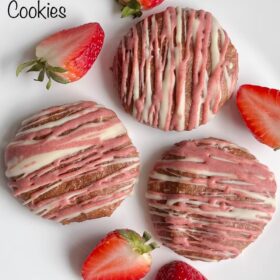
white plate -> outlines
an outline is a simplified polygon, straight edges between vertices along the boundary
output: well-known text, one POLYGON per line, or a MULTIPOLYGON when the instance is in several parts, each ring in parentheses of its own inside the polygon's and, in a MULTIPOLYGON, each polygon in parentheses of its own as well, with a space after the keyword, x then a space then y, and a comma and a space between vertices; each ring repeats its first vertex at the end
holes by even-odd
MULTIPOLYGON (((1 0, 0 5, 0 112, 1 150, 13 135, 21 119, 44 107, 83 99, 94 100, 115 110, 125 124, 134 143, 141 153, 142 171, 140 180, 133 197, 126 200, 110 219, 104 219, 66 226, 62 226, 42 219, 34 215, 18 203, 11 195, 7 187, 3 172, 3 162, 1 167, 0 210, 1 229, 0 234, 0 279, 14 280, 18 279, 31 280, 79 280, 80 267, 84 259, 101 237, 108 232, 116 228, 128 227, 141 232, 146 229, 153 233, 153 229, 147 211, 144 196, 149 171, 155 161, 165 149, 174 143, 184 139, 213 136, 230 140, 247 148, 274 171, 279 183, 280 169, 280 155, 257 142, 246 129, 239 115, 233 98, 211 123, 192 132, 174 133, 165 133, 139 124, 123 111, 113 87, 110 68, 115 50, 121 37, 134 22, 129 19, 120 19, 118 8, 114 0, 99 1, 95 0, 72 1, 62 0, 41 0, 42 3, 50 3, 56 6, 65 6, 67 10, 67 18, 42 20, 28 19, 12 19, 8 17, 7 7, 10 0, 1 0), (106 44, 97 62, 85 78, 78 82, 67 86, 54 85, 50 92, 46 92, 43 85, 32 81, 32 76, 22 75, 18 80, 15 76, 15 68, 18 63, 31 57, 36 42, 55 31, 91 21, 99 21, 106 31, 106 44)), ((280 88, 280 40, 279 33, 280 19, 279 15, 280 1, 240 0, 229 1, 219 0, 166 0, 164 4, 154 11, 159 11, 170 5, 177 5, 209 10, 214 13, 231 37, 240 54, 240 83, 255 83, 280 88)), ((201 271, 210 280, 280 280, 279 254, 280 242, 280 216, 278 211, 262 236, 239 257, 233 260, 216 263, 189 262, 201 271)), ((169 261, 181 258, 166 248, 162 247, 153 254, 154 260, 152 271, 146 279, 152 280, 160 266, 169 261)), ((28 6, 38 1, 18 0, 19 4, 28 6)))

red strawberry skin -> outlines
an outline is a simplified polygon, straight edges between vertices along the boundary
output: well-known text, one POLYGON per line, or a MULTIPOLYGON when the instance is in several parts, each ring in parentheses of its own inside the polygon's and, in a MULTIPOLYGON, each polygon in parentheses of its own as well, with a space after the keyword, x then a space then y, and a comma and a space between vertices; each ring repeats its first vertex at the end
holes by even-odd
POLYGON ((155 280, 207 280, 204 276, 195 269, 189 265, 183 262, 179 261, 175 261, 168 264, 167 264, 160 269, 157 275, 155 280))
POLYGON ((139 0, 140 3, 144 10, 145 8, 145 10, 153 8, 161 4, 164 0, 139 0))
POLYGON ((61 31, 50 36, 39 43, 36 48, 36 54, 37 58, 44 58, 50 66, 65 68, 63 69, 68 70, 64 73, 60 73, 60 75, 69 82, 73 82, 83 77, 92 66, 99 54, 102 48, 105 36, 102 27, 97 23, 89 23, 84 25, 61 31))
POLYGON ((97 246, 88 257, 85 262, 82 269, 82 275, 84 280, 135 280, 142 279, 149 272, 152 261, 150 251, 154 249, 145 244, 146 241, 139 235, 133 231, 125 229, 126 230, 117 230, 108 234, 97 246))
POLYGON ((244 85, 239 88, 237 95, 237 104, 240 112, 247 126, 251 131, 257 140, 261 141, 260 142, 269 146, 276 150, 280 148, 280 91, 275 89, 271 89, 264 87, 252 85, 244 85))

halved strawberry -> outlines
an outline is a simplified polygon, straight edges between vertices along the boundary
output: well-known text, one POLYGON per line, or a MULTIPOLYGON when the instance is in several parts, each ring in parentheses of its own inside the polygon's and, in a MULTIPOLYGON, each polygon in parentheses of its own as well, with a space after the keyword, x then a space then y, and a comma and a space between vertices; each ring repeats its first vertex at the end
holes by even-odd
POLYGON ((59 83, 63 83, 64 84, 76 81, 84 76, 92 66, 99 54, 102 48, 104 40, 104 32, 101 26, 97 23, 89 23, 84 25, 58 32, 48 37, 39 43, 36 48, 36 59, 24 63, 18 66, 17 71, 17 76, 26 68, 30 67, 26 72, 39 72, 39 75, 36 81, 43 82, 46 75, 48 79, 47 88, 48 90, 51 86, 51 81, 53 80, 59 83))
POLYGON ((151 236, 145 232, 142 237, 137 233, 131 230, 126 229, 122 229, 110 233, 102 240, 88 257, 83 266, 82 271, 83 280, 135 280, 142 279, 149 271, 151 266, 152 260, 150 252, 158 246, 154 242, 150 243, 151 236))
POLYGON ((256 139, 265 144, 271 147, 276 150, 280 148, 280 91, 263 87, 252 85, 242 85, 238 91, 237 98, 237 104, 243 118, 247 126, 251 131, 254 135, 256 139))
POLYGON ((147 10, 155 7, 162 3, 165 0, 118 0, 118 1, 122 6, 122 17, 132 16, 134 17, 138 17, 142 16, 142 10, 147 10))
POLYGON ((202 274, 188 264, 181 261, 175 261, 170 263, 163 266, 159 271, 157 275, 155 280, 207 280, 202 274))

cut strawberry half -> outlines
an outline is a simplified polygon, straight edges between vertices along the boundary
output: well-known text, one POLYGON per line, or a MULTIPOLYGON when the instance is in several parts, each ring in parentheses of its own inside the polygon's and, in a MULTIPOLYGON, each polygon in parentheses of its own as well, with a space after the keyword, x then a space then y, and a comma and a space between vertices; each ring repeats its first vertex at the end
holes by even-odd
POLYGON ((50 36, 39 43, 36 48, 36 59, 24 63, 18 66, 16 74, 19 75, 24 69, 28 68, 26 72, 40 72, 36 81, 43 82, 46 76, 48 77, 47 89, 50 89, 52 80, 53 80, 59 83, 65 84, 76 81, 84 76, 92 66, 99 54, 102 48, 104 40, 104 31, 98 23, 89 23, 84 25, 66 30, 61 31, 50 36))
POLYGON ((142 237, 134 231, 126 229, 122 230, 117 230, 108 234, 97 246, 89 256, 85 262, 82 269, 82 275, 84 280, 135 280, 142 279, 149 271, 151 266, 152 260, 150 252, 158 246, 154 242, 150 242, 151 237, 148 233, 144 233, 142 237))
POLYGON ((252 85, 242 85, 238 91, 237 98, 237 104, 243 118, 247 126, 251 131, 257 140, 261 141, 260 142, 269 146, 276 150, 280 149, 280 92, 275 89, 269 89, 269 88, 252 85))

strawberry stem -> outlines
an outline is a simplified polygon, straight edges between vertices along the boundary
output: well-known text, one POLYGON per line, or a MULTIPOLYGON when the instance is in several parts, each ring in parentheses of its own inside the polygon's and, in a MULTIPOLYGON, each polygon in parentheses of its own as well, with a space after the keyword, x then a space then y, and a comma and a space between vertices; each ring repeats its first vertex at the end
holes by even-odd
POLYGON ((125 230, 118 230, 119 234, 126 240, 127 240, 135 252, 139 253, 137 254, 143 255, 149 253, 159 247, 155 242, 148 243, 152 237, 148 232, 144 232, 142 236, 142 237, 137 233, 131 230, 127 230, 123 229, 125 230))

